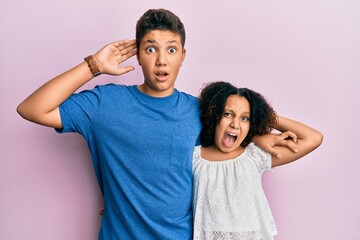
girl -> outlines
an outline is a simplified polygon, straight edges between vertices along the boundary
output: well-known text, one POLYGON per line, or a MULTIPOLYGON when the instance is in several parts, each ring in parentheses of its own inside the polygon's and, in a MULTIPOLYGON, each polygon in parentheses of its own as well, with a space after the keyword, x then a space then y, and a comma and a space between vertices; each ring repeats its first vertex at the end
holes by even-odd
POLYGON ((237 88, 227 82, 215 82, 207 85, 200 94, 201 120, 203 126, 200 136, 202 145, 195 148, 193 155, 194 192, 194 239, 270 240, 277 232, 272 214, 262 187, 261 178, 263 173, 273 168, 296 160, 316 149, 321 143, 323 138, 321 133, 303 124, 277 115, 272 108, 260 94, 246 88, 237 88), (272 131, 274 129, 281 131, 284 138, 292 139, 297 151, 293 151, 285 147, 274 147, 279 154, 275 157, 265 152, 252 142, 252 139, 272 131))

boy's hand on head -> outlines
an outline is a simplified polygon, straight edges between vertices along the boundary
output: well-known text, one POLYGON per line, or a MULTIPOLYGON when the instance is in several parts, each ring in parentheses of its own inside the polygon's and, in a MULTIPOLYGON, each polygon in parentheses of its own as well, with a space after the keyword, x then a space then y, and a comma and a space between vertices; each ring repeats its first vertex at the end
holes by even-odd
POLYGON ((285 131, 287 132, 279 133, 280 134, 273 133, 265 134, 267 135, 257 136, 253 137, 252 141, 262 149, 267 152, 276 157, 281 158, 281 155, 272 147, 277 146, 281 146, 286 147, 293 151, 293 152, 297 152, 298 151, 295 145, 296 141, 297 141, 297 137, 294 133, 290 131, 285 131))
POLYGON ((94 56, 94 58, 97 63, 101 73, 105 74, 116 75, 120 75, 136 69, 132 66, 119 67, 119 64, 134 56, 137 52, 136 47, 136 40, 122 40, 120 41, 114 42, 107 45, 97 52, 94 56))

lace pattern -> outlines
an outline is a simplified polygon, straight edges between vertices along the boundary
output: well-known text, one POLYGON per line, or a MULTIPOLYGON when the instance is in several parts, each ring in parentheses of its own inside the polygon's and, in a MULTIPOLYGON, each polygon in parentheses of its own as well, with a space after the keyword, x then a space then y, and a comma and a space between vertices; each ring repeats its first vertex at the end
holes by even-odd
MULTIPOLYGON (((210 232, 206 232, 202 235, 206 238, 203 239, 212 240, 267 240, 260 237, 261 235, 260 231, 237 232, 227 232, 214 231, 210 232)), ((199 239, 201 238, 196 238, 199 239)))
POLYGON ((235 159, 217 162, 212 162, 201 158, 201 148, 197 147, 194 151, 193 160, 194 188, 194 199, 193 203, 194 215, 194 239, 199 240, 271 240, 277 232, 274 220, 272 214, 262 187, 262 174, 266 171, 271 170, 271 156, 252 143, 248 145, 244 152, 235 159))

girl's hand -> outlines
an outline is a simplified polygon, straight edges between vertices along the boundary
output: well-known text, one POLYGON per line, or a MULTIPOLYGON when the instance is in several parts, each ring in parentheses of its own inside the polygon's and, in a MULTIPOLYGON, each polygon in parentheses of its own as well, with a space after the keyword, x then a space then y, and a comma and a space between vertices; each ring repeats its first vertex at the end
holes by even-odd
POLYGON ((270 133, 265 135, 253 137, 252 141, 262 149, 265 151, 269 153, 273 156, 281 159, 281 155, 272 147, 277 146, 281 146, 289 148, 292 152, 297 152, 298 150, 295 145, 297 141, 297 135, 290 131, 286 131, 278 134, 272 133, 270 133))

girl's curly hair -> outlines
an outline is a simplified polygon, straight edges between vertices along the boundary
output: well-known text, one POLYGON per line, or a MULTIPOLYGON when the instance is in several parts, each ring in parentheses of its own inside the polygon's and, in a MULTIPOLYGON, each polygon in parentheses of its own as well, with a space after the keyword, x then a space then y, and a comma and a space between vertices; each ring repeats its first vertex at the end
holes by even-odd
POLYGON ((199 96, 200 106, 200 118, 202 125, 202 129, 200 135, 201 144, 205 147, 215 145, 214 139, 216 126, 220 121, 223 115, 227 99, 230 95, 238 95, 247 99, 250 105, 250 128, 248 133, 241 145, 244 147, 248 145, 253 137, 257 135, 263 135, 272 131, 276 123, 276 113, 263 96, 256 92, 247 88, 237 88, 230 83, 219 81, 221 82, 214 82, 206 84, 203 88, 199 96))

